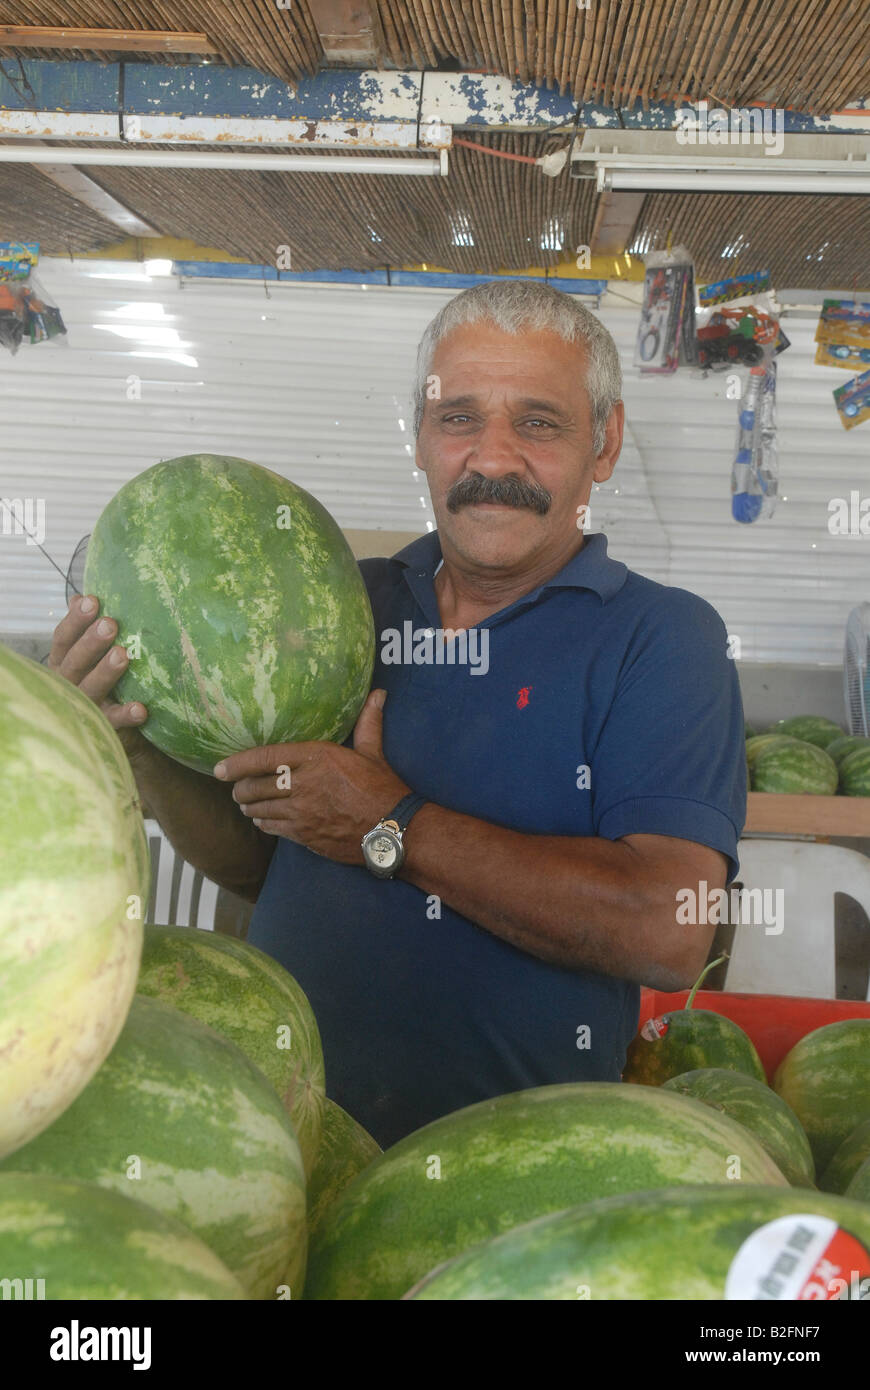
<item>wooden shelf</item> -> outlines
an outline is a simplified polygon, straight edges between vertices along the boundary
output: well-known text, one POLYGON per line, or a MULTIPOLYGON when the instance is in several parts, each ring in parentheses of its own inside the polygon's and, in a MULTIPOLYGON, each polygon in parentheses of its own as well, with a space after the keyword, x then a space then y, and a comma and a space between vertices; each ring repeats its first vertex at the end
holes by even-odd
POLYGON ((860 838, 870 838, 870 798, 805 794, 790 795, 749 792, 745 832, 755 832, 860 838))

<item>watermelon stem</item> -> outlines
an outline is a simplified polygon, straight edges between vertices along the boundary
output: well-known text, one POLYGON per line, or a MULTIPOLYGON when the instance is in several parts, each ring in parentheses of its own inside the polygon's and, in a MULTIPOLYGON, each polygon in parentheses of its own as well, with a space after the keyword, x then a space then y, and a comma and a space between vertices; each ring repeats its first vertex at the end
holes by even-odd
POLYGON ((688 997, 684 1008, 688 1010, 692 1008, 695 997, 703 981, 712 970, 730 957, 726 951, 716 959, 705 966, 695 983, 688 997))

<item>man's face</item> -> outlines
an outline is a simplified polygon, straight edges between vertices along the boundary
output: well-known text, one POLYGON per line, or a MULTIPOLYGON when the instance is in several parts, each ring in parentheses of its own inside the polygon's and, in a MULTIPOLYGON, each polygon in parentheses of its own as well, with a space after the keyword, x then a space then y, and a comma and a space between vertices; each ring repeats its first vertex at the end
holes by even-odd
POLYGON ((591 411, 585 387, 586 351, 582 343, 569 343, 550 330, 510 334, 485 321, 456 327, 438 344, 429 373, 439 379, 440 399, 427 400, 417 446, 417 465, 426 472, 442 547, 475 567, 516 570, 547 563, 547 557, 573 553, 578 543, 578 508, 588 502, 593 482, 608 479, 618 456, 622 437, 622 406, 612 412, 602 453, 593 448, 591 411), (504 500, 479 500, 497 488, 504 500))

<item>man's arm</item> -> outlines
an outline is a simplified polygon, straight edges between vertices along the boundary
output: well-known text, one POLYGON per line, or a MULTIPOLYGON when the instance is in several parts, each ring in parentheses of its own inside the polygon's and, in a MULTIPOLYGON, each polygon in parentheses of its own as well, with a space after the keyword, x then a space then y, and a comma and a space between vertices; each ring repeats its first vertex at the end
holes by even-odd
POLYGON ((82 691, 99 706, 123 742, 141 797, 181 856, 209 878, 250 901, 256 901, 276 843, 240 814, 229 787, 179 764, 149 743, 140 731, 148 712, 138 703, 117 704, 110 695, 129 662, 125 648, 115 645, 118 624, 108 616, 100 619, 97 599, 73 596, 67 614, 55 630, 47 665, 82 691))
POLYGON ((425 892, 437 895, 455 911, 521 949, 563 967, 588 969, 666 991, 685 989, 694 982, 707 957, 715 928, 707 925, 687 926, 677 921, 677 892, 706 880, 709 888, 725 888, 728 862, 723 854, 693 842, 659 835, 636 834, 618 840, 528 835, 427 803, 415 815, 404 837, 406 860, 399 875, 425 892))
MULTIPOLYGON (((694 842, 660 835, 631 834, 619 839, 533 835, 514 831, 429 803, 416 813, 406 833, 406 861, 399 875, 494 934, 536 956, 569 968, 588 969, 673 992, 692 984, 706 960, 714 930, 707 926, 687 926, 677 921, 677 892, 706 880, 711 889, 726 886, 726 856, 694 842)), ((338 862, 362 865, 361 838, 411 790, 384 760, 382 741, 382 691, 372 691, 356 724, 353 749, 317 742, 277 745, 231 755, 216 769, 219 779, 235 783, 234 795, 242 809, 268 833, 286 837, 338 862), (292 768, 291 786, 280 789, 275 769, 282 763, 292 768)))

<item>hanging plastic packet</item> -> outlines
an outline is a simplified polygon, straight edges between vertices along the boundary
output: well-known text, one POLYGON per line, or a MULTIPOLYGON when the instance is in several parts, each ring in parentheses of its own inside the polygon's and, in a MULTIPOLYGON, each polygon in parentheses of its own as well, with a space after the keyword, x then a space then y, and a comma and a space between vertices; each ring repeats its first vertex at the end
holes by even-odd
POLYGON ((870 369, 832 391, 842 426, 848 430, 870 419, 870 369))
POLYGON ((849 299, 825 299, 814 338, 818 345, 814 361, 818 364, 857 372, 865 370, 870 360, 870 303, 849 299))
POLYGON ((694 324, 695 306, 694 270, 692 259, 685 247, 676 247, 673 251, 652 253, 645 257, 645 275, 643 300, 633 363, 644 375, 674 373, 679 365, 694 364, 696 360, 694 324))
POLYGON ((738 522, 749 523, 770 518, 775 508, 778 489, 778 462, 775 405, 777 367, 775 359, 771 353, 769 362, 751 367, 747 386, 739 403, 738 432, 732 474, 732 517, 738 522))
POLYGON ((49 298, 33 271, 40 250, 37 243, 0 243, 0 344, 14 355, 24 340, 33 344, 67 333, 58 307, 49 298))

